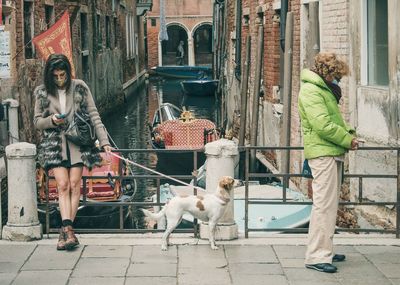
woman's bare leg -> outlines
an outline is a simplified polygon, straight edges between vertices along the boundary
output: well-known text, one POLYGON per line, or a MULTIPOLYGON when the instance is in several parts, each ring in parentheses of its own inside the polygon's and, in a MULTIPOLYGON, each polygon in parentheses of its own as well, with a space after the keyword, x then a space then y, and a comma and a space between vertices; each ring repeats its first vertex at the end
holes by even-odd
POLYGON ((57 187, 59 196, 59 202, 60 212, 62 220, 71 220, 71 204, 70 185, 70 181, 68 173, 68 169, 63 167, 55 167, 57 168, 53 168, 54 175, 57 183, 57 187))
POLYGON ((81 184, 81 179, 82 175, 83 167, 74 167, 69 170, 69 179, 71 195, 71 208, 70 215, 71 221, 74 221, 75 215, 76 217, 77 210, 79 206, 79 202, 81 193, 80 194, 81 184))

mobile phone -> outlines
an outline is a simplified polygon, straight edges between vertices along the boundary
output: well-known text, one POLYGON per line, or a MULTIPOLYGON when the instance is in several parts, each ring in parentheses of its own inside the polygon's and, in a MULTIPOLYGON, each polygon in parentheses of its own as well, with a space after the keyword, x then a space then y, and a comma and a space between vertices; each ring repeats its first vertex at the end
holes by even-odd
POLYGON ((66 117, 66 114, 57 114, 56 117, 58 119, 62 119, 66 117))

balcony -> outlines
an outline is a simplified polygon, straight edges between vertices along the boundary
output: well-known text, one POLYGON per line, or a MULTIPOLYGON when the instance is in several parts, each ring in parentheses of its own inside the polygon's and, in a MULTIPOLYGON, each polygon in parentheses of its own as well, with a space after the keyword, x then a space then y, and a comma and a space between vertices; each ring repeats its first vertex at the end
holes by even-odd
POLYGON ((151 1, 153 0, 138 0, 137 3, 136 8, 137 16, 143 16, 146 12, 146 11, 150 10, 151 12, 153 2, 151 1))

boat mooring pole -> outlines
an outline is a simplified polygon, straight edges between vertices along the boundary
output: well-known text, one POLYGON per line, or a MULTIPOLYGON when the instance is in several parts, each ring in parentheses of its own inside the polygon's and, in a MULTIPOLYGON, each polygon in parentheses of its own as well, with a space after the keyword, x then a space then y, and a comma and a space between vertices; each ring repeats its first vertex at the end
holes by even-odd
MULTIPOLYGON (((284 110, 283 127, 286 132, 283 141, 283 146, 288 147, 290 146, 291 126, 291 106, 292 100, 291 96, 292 84, 292 72, 293 50, 293 13, 288 11, 286 20, 287 20, 285 39, 284 71, 283 101, 284 106, 284 110)), ((290 157, 290 150, 283 150, 281 158, 282 173, 289 173, 290 157)), ((289 184, 289 177, 283 177, 283 201, 286 202, 286 189, 289 184)))
MULTIPOLYGON (((251 37, 249 34, 246 38, 246 56, 244 64, 244 70, 242 74, 242 78, 241 83, 242 81, 241 92, 241 98, 240 105, 241 103, 240 116, 239 142, 239 146, 244 146, 245 142, 245 138, 247 126, 247 104, 248 98, 247 94, 248 90, 248 86, 250 66, 251 60, 250 62, 251 52, 251 37)), ((239 174, 242 178, 244 173, 243 163, 239 163, 239 174)), ((244 153, 242 151, 240 154, 240 161, 243 161, 244 157, 244 153)))
MULTIPOLYGON (((258 9, 257 14, 256 24, 258 24, 258 39, 256 61, 255 77, 254 86, 253 100, 252 113, 252 119, 250 133, 250 142, 251 146, 257 146, 258 124, 260 94, 261 76, 263 64, 264 35, 263 16, 262 8, 259 5, 258 9)), ((256 149, 251 150, 250 161, 251 161, 250 168, 251 171, 255 171, 256 167, 256 149)))

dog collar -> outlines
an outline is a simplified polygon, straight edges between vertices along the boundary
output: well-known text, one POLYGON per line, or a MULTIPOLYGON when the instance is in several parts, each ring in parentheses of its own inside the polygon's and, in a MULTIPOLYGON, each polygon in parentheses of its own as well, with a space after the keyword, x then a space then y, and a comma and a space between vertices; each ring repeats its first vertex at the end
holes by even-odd
POLYGON ((226 198, 218 195, 215 195, 217 199, 219 199, 221 204, 224 205, 226 205, 228 202, 229 204, 230 198, 226 198))

